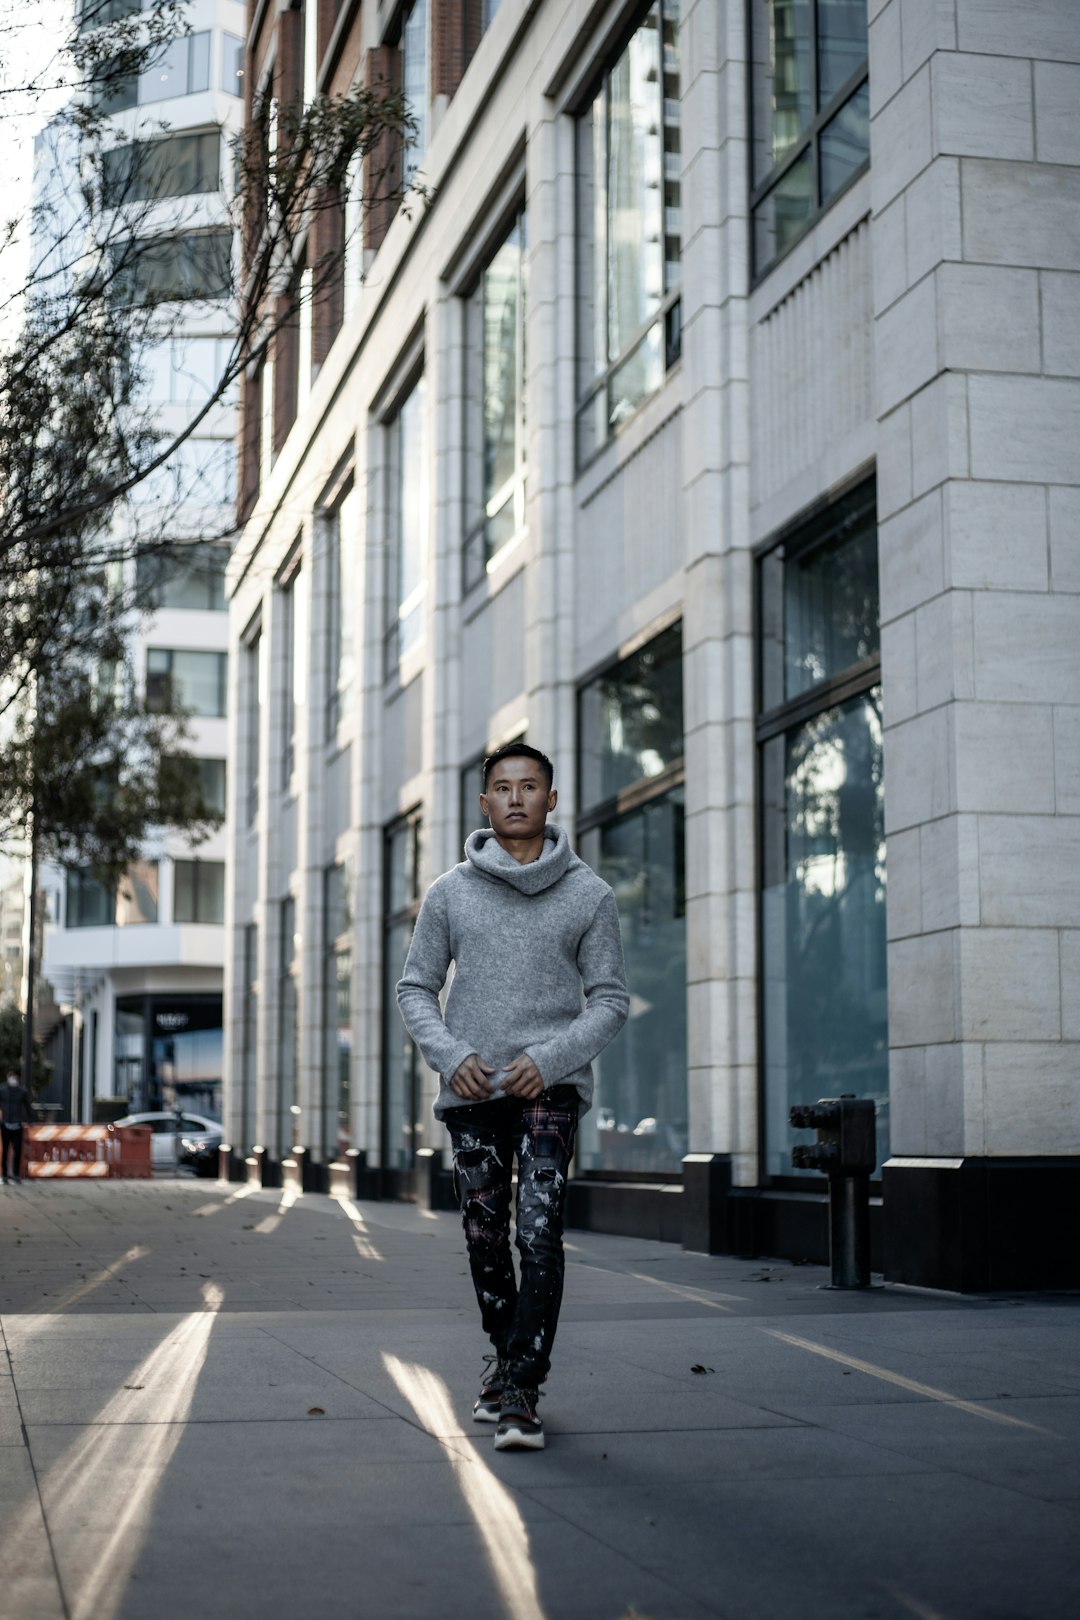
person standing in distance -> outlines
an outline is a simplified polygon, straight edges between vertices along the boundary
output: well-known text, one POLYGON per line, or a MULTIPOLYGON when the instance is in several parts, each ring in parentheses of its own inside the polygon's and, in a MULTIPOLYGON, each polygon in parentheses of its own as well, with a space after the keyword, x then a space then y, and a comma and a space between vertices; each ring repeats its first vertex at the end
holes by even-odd
POLYGON ((494 1348, 473 1412, 478 1421, 496 1422, 496 1449, 543 1449, 545 1432, 537 1411, 539 1386, 548 1375, 563 1289, 563 1205, 578 1119, 592 1102, 592 1061, 622 1028, 630 1008, 614 892, 571 850, 565 831, 546 820, 557 804, 551 761, 534 747, 514 742, 484 761, 480 808, 490 824, 467 837, 464 861, 435 881, 423 902, 397 995, 406 1027, 441 1083, 434 1110, 451 1134, 455 1183, 482 1324, 494 1348), (520 1282, 516 1279, 510 1241, 511 1183, 515 1154, 519 1165, 516 1229, 520 1282), (451 965, 454 970, 444 1010, 438 1000, 451 965))
POLYGON ((17 1184, 21 1181, 23 1150, 23 1126, 33 1120, 33 1110, 28 1093, 15 1070, 9 1070, 0 1091, 0 1159, 2 1163, 3 1183, 8 1184, 9 1180, 17 1184), (9 1158, 12 1166, 10 1177, 8 1172, 9 1158))

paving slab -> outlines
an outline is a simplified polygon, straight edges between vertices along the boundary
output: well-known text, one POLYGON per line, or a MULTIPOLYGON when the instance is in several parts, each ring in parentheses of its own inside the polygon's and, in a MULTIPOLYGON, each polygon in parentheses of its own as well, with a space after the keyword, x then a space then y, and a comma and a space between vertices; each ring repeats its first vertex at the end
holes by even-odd
POLYGON ((542 1406, 549 1442, 543 1454, 499 1454, 470 1415, 483 1353, 458 1218, 394 1204, 352 1204, 176 1178, 145 1183, 23 1187, 0 1199, 0 1559, 3 1611, 24 1620, 276 1620, 336 1611, 350 1620, 704 1620, 858 1617, 862 1620, 1076 1620, 1080 1599, 1080 1298, 968 1298, 886 1287, 844 1295, 826 1289, 823 1269, 769 1259, 687 1255, 670 1245, 573 1232, 555 1363, 542 1406))

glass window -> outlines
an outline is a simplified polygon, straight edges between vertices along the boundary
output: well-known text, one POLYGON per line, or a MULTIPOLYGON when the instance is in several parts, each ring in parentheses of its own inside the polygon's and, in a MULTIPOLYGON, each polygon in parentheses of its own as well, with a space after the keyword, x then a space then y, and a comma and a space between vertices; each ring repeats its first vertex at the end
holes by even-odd
POLYGON ((603 81, 588 113, 579 122, 579 217, 583 223, 579 248, 579 350, 582 360, 578 422, 578 457, 584 461, 658 388, 682 349, 677 293, 681 279, 681 123, 678 0, 661 0, 653 4, 603 81))
POLYGON ((580 814, 578 818, 583 856, 614 888, 621 919, 631 1005, 630 1021, 597 1063, 598 1106, 582 1125, 581 1165, 599 1171, 675 1171, 687 1147, 686 978, 682 650, 681 625, 675 625, 580 689, 578 710, 580 814), (633 789, 633 808, 620 808, 616 795, 633 789))
POLYGON ((227 298, 231 290, 232 233, 227 230, 209 230, 185 236, 160 236, 137 238, 117 245, 118 271, 115 284, 120 301, 130 304, 149 304, 171 300, 227 298))
POLYGON ((224 717, 226 710, 227 653, 221 652, 194 651, 148 648, 146 672, 146 707, 152 712, 172 712, 174 708, 205 717, 224 717))
POLYGON ((209 88, 209 60, 210 32, 204 31, 169 41, 139 76, 138 97, 139 104, 150 104, 203 91, 209 88))
POLYGON ((341 1155, 351 1144, 351 1069, 352 1047, 351 984, 352 970, 350 880, 346 864, 338 863, 326 869, 324 876, 325 1004, 324 1009, 324 1115, 328 1140, 323 1149, 341 1155))
POLYGON ((871 480, 831 506, 818 521, 803 526, 788 543, 777 546, 762 559, 760 603, 762 706, 768 710, 845 671, 850 666, 878 655, 880 647, 877 539, 874 484, 871 480))
POLYGON ((240 1122, 240 1141, 244 1153, 251 1147, 250 1126, 256 1093, 258 1016, 258 942, 257 925, 250 923, 243 928, 242 1029, 240 1122))
POLYGON ((385 901, 383 944, 383 1164, 391 1168, 406 1168, 414 1162, 415 1149, 425 1144, 420 1094, 421 1060, 397 1010, 396 985, 402 973, 420 903, 422 822, 416 813, 395 823, 386 833, 384 850, 385 870, 385 901))
POLYGON ((115 922, 119 926, 157 923, 158 919, 158 901, 159 869, 157 861, 140 861, 133 864, 123 875, 117 887, 115 922))
POLYGON ((136 581, 140 601, 157 609, 212 611, 227 611, 224 586, 225 572, 230 554, 229 547, 195 542, 178 552, 144 553, 137 558, 136 581))
POLYGON ((114 920, 115 900, 113 889, 93 876, 88 868, 72 868, 66 874, 65 924, 69 928, 100 926, 111 926, 114 920))
POLYGON ((428 127, 428 0, 414 0, 405 17, 401 38, 402 70, 402 90, 416 127, 414 139, 405 153, 405 176, 408 181, 418 171, 426 153, 428 127))
POLYGON ((388 500, 392 546, 388 596, 387 661, 389 669, 422 638, 423 629, 423 606, 426 588, 428 525, 428 485, 425 410, 425 383, 422 375, 388 426, 388 500))
POLYGON ((282 631, 284 653, 283 698, 285 742, 282 758, 282 786, 288 789, 296 764, 297 722, 306 702, 308 614, 307 609, 307 576, 302 568, 297 568, 282 591, 283 622, 282 631))
POLYGON ((141 9, 142 0, 79 0, 79 33, 117 21, 141 9))
POLYGON ((249 824, 255 821, 258 811, 260 788, 262 713, 266 701, 268 672, 265 639, 260 630, 244 650, 244 711, 247 743, 246 752, 247 774, 247 817, 249 824))
MULTIPOLYGON (((147 397, 155 402, 195 406, 207 403, 217 392, 232 355, 232 340, 225 337, 191 337, 185 335, 146 344, 141 351, 142 382, 147 397)), ((219 395, 220 402, 227 405, 235 402, 237 385, 234 379, 219 395)))
POLYGON ((108 207, 140 201, 156 200, 217 192, 220 188, 220 131, 176 135, 153 141, 143 141, 114 148, 104 153, 102 161, 103 204, 108 207))
POLYGON ((279 1094, 278 1153, 296 1145, 299 1141, 299 1117, 291 1112, 297 1101, 299 1065, 299 1031, 296 947, 296 901, 290 896, 281 902, 279 910, 280 927, 279 940, 279 1027, 278 1034, 279 1094))
POLYGON ((195 761, 198 772, 203 803, 210 813, 224 818, 227 810, 226 790, 227 786, 227 772, 225 759, 199 758, 195 761))
POLYGON ((786 251, 854 175, 862 170, 869 157, 869 104, 867 74, 867 9, 865 0, 750 0, 752 65, 753 253, 755 273, 759 275, 786 251))
POLYGON ((586 805, 600 805, 641 779, 652 779, 682 760, 684 749, 682 690, 682 625, 675 625, 619 664, 586 684, 579 694, 579 775, 581 802, 586 805))
POLYGON ((687 963, 684 882, 684 795, 681 786, 583 835, 583 856, 614 889, 619 910, 631 1004, 629 1022, 597 1061, 596 1108, 586 1119, 580 1157, 583 1169, 622 1171, 677 1172, 687 1148, 687 963))
POLYGON ((245 45, 243 39, 226 32, 222 37, 222 64, 221 89, 238 97, 244 94, 244 63, 245 45))
POLYGON ((351 484, 345 495, 327 515, 328 616, 329 620, 326 736, 333 739, 339 725, 350 718, 353 711, 356 670, 357 550, 360 533, 360 496, 351 484))
POLYGON ((481 579, 493 554, 525 529, 525 372, 526 214, 521 211, 467 303, 466 324, 467 401, 472 402, 466 438, 465 486, 467 503, 465 567, 465 588, 481 579))
POLYGON ((225 868, 223 862, 192 860, 175 860, 174 865, 174 894, 173 919, 175 923, 196 923, 219 924, 224 923, 225 883, 225 868))
POLYGON ((871 480, 777 545, 759 563, 759 652, 764 713, 759 720, 762 872, 761 963, 763 1006, 765 1166, 768 1175, 796 1175, 789 1154, 796 1137, 788 1125, 789 1107, 844 1093, 873 1097, 878 1106, 878 1146, 881 1163, 888 1154, 888 1052, 886 986, 886 880, 874 486, 871 480))

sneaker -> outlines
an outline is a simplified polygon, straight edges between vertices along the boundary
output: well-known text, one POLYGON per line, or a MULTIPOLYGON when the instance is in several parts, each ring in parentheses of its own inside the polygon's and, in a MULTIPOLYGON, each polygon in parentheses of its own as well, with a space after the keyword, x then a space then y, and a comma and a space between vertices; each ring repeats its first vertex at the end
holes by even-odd
POLYGON ((473 1408, 473 1421, 497 1423, 499 1420, 504 1390, 508 1382, 508 1365, 502 1358, 490 1353, 483 1358, 488 1364, 488 1370, 483 1378, 479 1394, 473 1408))
POLYGON ((535 1387, 512 1387, 508 1385, 503 1391, 502 1402, 494 1444, 496 1449, 543 1449, 545 1444, 543 1425, 537 1413, 538 1391, 535 1387))

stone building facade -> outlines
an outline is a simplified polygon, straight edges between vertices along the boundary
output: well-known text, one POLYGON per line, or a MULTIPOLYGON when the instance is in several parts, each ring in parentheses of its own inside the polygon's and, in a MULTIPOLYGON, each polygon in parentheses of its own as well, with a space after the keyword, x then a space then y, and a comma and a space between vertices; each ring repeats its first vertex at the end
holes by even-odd
POLYGON ((820 1178, 792 1171, 790 1105, 848 1091, 876 1099, 880 1161, 874 1209, 877 1261, 893 1279, 968 1289, 1076 1279, 1073 1255, 1053 1241, 1080 1189, 1080 589, 1080 28, 1069 0, 812 0, 660 0, 642 3, 417 0, 405 7, 324 3, 312 11, 249 7, 252 97, 381 77, 412 97, 421 142, 404 157, 432 192, 425 207, 363 212, 363 172, 341 206, 341 284, 316 300, 247 389, 242 537, 230 565, 232 714, 225 1125, 238 1158, 351 1165, 354 1184, 389 1193, 429 1188, 443 1146, 429 1116, 433 1084, 398 1024, 392 992, 425 885, 462 855, 485 750, 524 735, 555 760, 560 818, 620 899, 633 1001, 629 1026, 601 1061, 597 1105, 583 1127, 570 1213, 578 1222, 742 1251, 820 1255, 826 1230, 820 1178))

